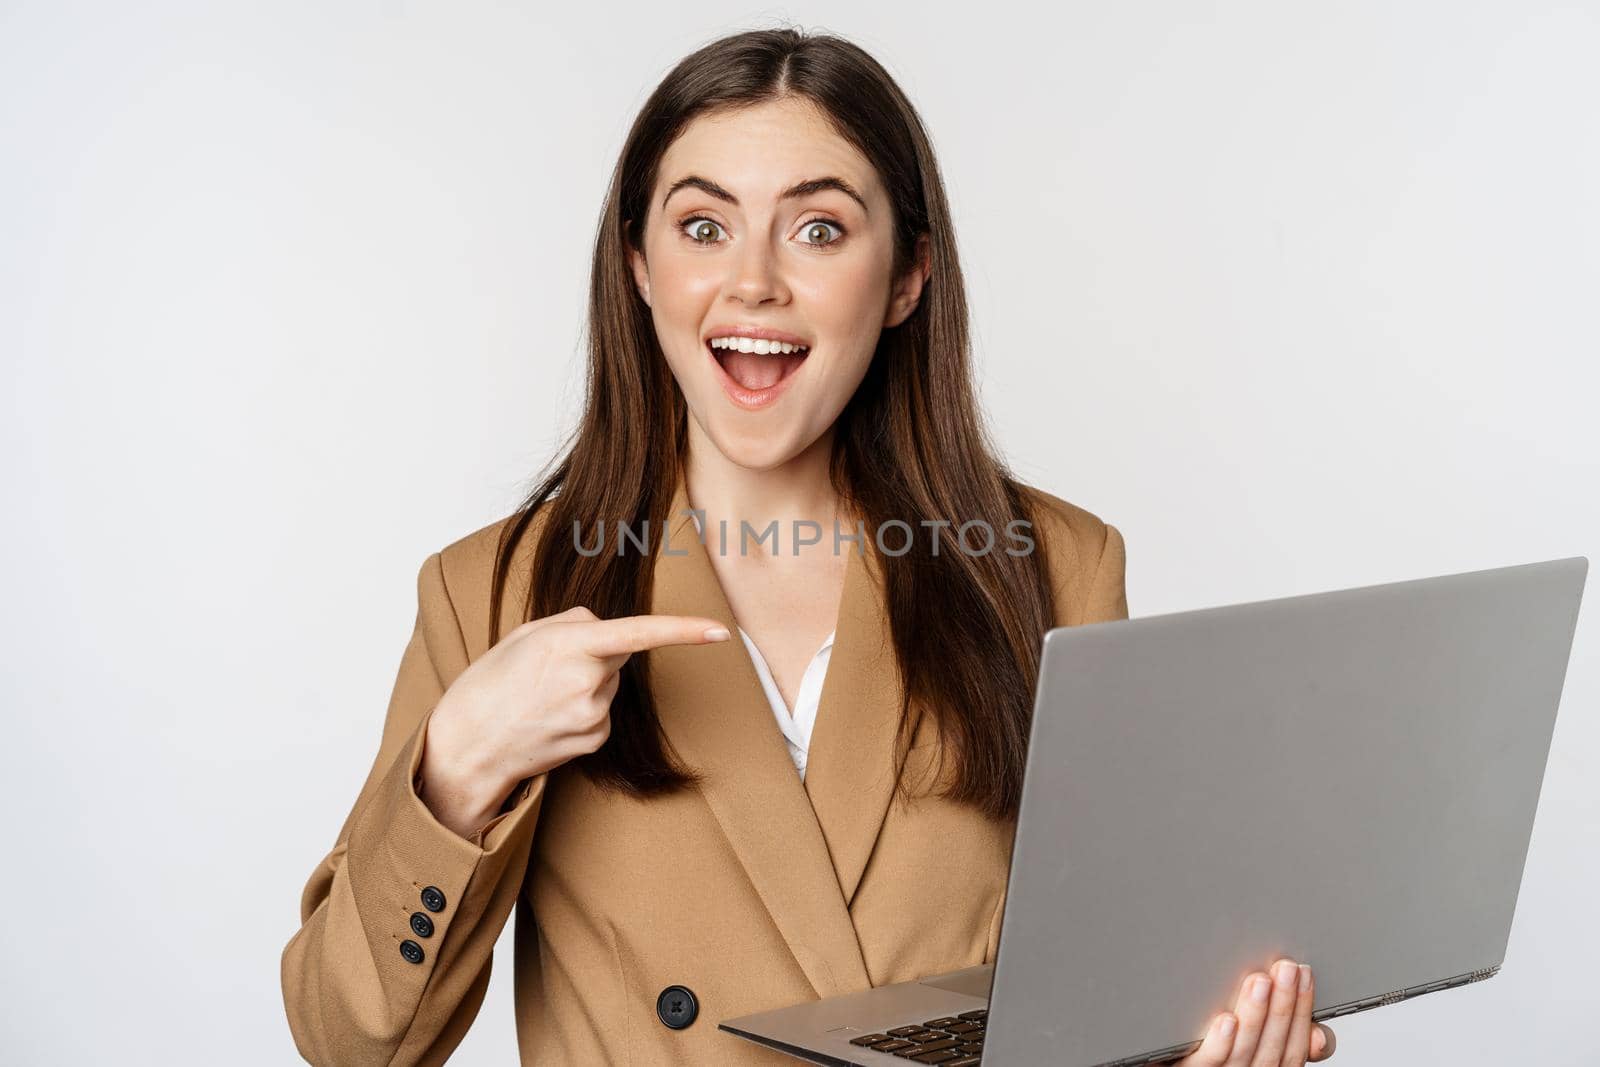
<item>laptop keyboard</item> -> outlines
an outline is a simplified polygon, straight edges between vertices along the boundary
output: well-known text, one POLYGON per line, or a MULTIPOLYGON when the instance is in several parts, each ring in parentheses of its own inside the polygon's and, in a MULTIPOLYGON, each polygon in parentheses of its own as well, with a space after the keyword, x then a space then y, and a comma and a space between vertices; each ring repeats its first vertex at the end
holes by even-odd
POLYGON ((945 1067, 968 1067, 979 1064, 986 1022, 987 1009, 980 1009, 950 1016, 914 1023, 851 1039, 850 1044, 905 1059, 913 1063, 939 1064, 945 1067))

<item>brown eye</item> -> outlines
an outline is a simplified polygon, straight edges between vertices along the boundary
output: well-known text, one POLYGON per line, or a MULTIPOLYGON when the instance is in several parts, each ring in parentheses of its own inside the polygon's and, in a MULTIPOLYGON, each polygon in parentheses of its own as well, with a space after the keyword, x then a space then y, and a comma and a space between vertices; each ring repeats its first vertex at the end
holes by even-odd
POLYGON ((717 223, 702 217, 697 217, 685 221, 684 225, 689 228, 685 236, 695 243, 704 244, 715 243, 716 235, 721 229, 717 223))
POLYGON ((808 239, 805 243, 822 246, 836 243, 843 236, 843 228, 836 223, 825 220, 815 220, 807 226, 805 233, 808 239), (828 234, 830 230, 837 231, 839 236, 828 240, 828 234), (808 240, 813 237, 820 237, 816 240, 808 240))

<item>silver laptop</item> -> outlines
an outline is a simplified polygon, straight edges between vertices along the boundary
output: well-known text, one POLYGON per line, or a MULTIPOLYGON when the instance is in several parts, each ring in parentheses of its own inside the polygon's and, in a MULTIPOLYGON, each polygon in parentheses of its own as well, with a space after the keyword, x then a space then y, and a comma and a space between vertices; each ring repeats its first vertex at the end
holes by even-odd
POLYGON ((1587 570, 1585 556, 1459 574, 1052 630, 1046 634, 1005 908, 995 963, 726 1020, 719 1028, 814 1063, 860 1065, 929 1062, 957 1065, 1133 1065, 1180 1057, 1193 1049, 1213 1013, 1231 1008, 1238 979, 1283 955, 1312 964, 1316 980, 1315 1019, 1322 1020, 1491 977, 1504 958, 1587 570))

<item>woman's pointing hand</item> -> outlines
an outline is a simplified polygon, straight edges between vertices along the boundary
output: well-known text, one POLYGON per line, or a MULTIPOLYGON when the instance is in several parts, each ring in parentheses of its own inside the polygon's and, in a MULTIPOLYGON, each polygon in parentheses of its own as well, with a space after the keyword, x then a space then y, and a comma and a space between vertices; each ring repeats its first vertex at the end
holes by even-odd
POLYGON ((598 749, 610 735, 610 704, 620 682, 620 669, 633 653, 673 644, 705 644, 729 639, 727 628, 717 620, 703 617, 646 614, 603 620, 581 606, 519 625, 463 671, 441 698, 429 723, 421 767, 427 805, 440 822, 465 837, 495 814, 511 788, 521 781, 598 749))

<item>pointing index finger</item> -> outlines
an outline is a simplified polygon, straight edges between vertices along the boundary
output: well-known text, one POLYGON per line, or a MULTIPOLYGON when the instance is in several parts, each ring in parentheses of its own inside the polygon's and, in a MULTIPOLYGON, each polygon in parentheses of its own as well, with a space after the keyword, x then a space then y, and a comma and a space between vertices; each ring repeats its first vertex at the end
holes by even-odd
POLYGON ((728 639, 730 633, 721 621, 705 617, 645 614, 590 622, 568 624, 582 627, 580 646, 584 652, 597 658, 623 656, 661 646, 677 644, 704 644, 728 639))

